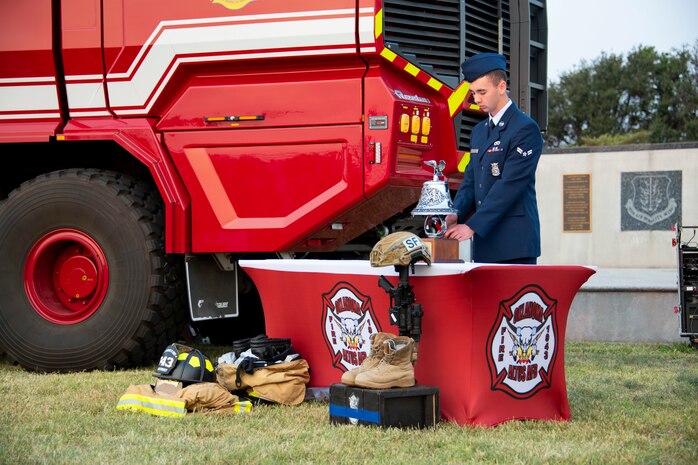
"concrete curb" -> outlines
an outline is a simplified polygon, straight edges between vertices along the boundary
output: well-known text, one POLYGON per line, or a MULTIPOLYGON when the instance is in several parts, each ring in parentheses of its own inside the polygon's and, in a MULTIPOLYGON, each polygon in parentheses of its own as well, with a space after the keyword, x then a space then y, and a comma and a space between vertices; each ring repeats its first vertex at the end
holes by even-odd
POLYGON ((646 269, 616 268, 614 269, 598 269, 580 289, 573 300, 570 310, 566 335, 566 339, 571 341, 638 342, 688 342, 685 338, 680 337, 679 315, 674 312, 674 307, 679 304, 678 285, 678 269, 646 269))
POLYGON ((599 268, 595 274, 591 276, 587 282, 581 287, 581 291, 595 291, 600 292, 607 291, 634 291, 639 292, 662 291, 671 291, 678 292, 678 269, 671 268, 666 269, 607 268, 605 269, 599 268))

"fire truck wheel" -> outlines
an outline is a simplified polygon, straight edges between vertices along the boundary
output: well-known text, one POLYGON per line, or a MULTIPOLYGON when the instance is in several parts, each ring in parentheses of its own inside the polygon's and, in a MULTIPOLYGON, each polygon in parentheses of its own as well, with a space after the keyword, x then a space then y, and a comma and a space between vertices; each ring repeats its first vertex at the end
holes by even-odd
POLYGON ((164 213, 161 199, 153 188, 133 178, 109 171, 70 169, 39 176, 16 189, 0 205, 0 350, 5 351, 8 360, 32 371, 59 372, 132 367, 152 363, 167 345, 180 337, 185 320, 183 260, 164 254, 164 213))

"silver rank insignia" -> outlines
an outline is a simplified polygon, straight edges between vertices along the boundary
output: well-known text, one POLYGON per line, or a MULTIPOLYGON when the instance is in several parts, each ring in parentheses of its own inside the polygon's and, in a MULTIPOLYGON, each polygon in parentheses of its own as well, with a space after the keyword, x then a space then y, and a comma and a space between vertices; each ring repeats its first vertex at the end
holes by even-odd
POLYGON ((499 167, 499 163, 495 162, 494 163, 490 163, 491 168, 491 172, 492 176, 499 176, 501 173, 499 167))
POLYGON ((527 151, 524 150, 519 147, 516 148, 516 149, 519 154, 524 158, 532 154, 533 150, 531 149, 527 151))

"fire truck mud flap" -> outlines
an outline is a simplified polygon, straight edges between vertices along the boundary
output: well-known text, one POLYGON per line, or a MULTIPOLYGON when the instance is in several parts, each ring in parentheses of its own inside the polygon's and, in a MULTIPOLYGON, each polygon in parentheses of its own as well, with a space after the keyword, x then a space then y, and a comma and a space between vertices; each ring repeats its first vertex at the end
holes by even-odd
POLYGON ((109 171, 70 169, 45 174, 23 184, 9 195, 0 205, 0 347, 10 361, 32 371, 61 372, 141 366, 153 362, 165 346, 180 335, 186 318, 185 291, 182 284, 183 262, 180 258, 164 254, 164 210, 156 190, 136 179, 109 171))

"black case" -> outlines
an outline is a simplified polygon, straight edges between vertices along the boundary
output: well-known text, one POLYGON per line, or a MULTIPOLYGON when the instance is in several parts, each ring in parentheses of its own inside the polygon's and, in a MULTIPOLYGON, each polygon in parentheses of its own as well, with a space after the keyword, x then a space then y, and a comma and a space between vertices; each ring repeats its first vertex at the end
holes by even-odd
POLYGON ((340 383, 331 385, 329 390, 330 400, 330 422, 334 424, 367 425, 386 427, 411 428, 434 428, 440 419, 439 394, 439 388, 430 386, 418 385, 409 388, 369 389, 350 386, 340 383))

